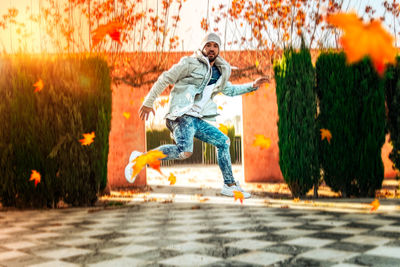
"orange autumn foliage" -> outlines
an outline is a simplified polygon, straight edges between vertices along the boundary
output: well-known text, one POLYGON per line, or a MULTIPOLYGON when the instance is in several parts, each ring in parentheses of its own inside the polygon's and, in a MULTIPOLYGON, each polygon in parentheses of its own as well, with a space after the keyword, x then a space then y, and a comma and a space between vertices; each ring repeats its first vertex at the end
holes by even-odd
POLYGON ((32 170, 32 171, 29 181, 34 181, 35 185, 35 188, 40 181, 41 183, 41 177, 40 173, 35 170, 32 170))
POLYGON ((130 117, 130 113, 128 112, 123 112, 123 116, 127 119, 131 118, 130 117))
POLYGON ((90 133, 83 134, 84 138, 79 140, 80 141, 82 145, 89 145, 95 141, 93 140, 95 137, 95 132, 92 132, 90 133))
POLYGON ((218 129, 226 135, 228 135, 228 127, 227 126, 223 124, 219 124, 219 128, 218 129))
POLYGON ((259 134, 255 134, 256 138, 253 143, 252 145, 254 146, 258 146, 262 148, 268 149, 269 148, 271 144, 271 139, 269 138, 264 137, 266 136, 259 134))
POLYGON ((376 199, 370 203, 371 207, 371 211, 370 209, 371 213, 373 211, 375 211, 379 208, 380 204, 379 200, 377 199, 376 199))
POLYGON ((153 150, 148 152, 141 155, 131 162, 134 163, 133 168, 132 179, 148 164, 150 167, 156 170, 160 173, 162 174, 161 170, 160 169, 161 161, 159 161, 167 156, 162 152, 157 150, 153 150))
POLYGON ((42 79, 40 79, 34 84, 33 85, 35 88, 34 93, 36 92, 40 92, 43 88, 44 86, 42 79))
POLYGON ((109 23, 101 25, 95 30, 91 33, 93 34, 92 39, 92 43, 93 47, 94 47, 103 40, 106 35, 108 34, 111 38, 113 40, 121 44, 120 38, 121 32, 120 32, 124 27, 123 23, 117 22, 109 22, 109 23))
POLYGON ((327 22, 339 28, 343 29, 344 33, 340 40, 347 57, 348 63, 353 63, 358 61, 369 54, 375 68, 380 75, 383 75, 385 68, 385 64, 395 62, 396 50, 393 44, 394 37, 386 31, 382 26, 380 21, 375 20, 367 24, 364 24, 355 13, 338 13, 327 17, 327 22))
POLYGON ((174 185, 176 182, 176 176, 172 173, 170 173, 170 175, 168 179, 168 180, 170 183, 170 185, 174 185))
POLYGON ((326 129, 320 129, 321 135, 321 140, 322 140, 326 139, 328 142, 329 144, 332 137, 332 135, 330 131, 326 129))
POLYGON ((234 195, 234 200, 235 202, 238 198, 240 201, 242 205, 243 203, 244 196, 242 192, 238 191, 234 190, 236 191, 233 191, 234 195))

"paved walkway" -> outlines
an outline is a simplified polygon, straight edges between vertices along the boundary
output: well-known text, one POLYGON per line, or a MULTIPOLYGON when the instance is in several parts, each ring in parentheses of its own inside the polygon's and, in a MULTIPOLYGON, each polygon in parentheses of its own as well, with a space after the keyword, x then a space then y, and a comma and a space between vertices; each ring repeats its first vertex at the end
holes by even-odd
POLYGON ((373 213, 369 204, 373 199, 342 199, 298 200, 274 198, 258 195, 241 203, 218 195, 219 188, 190 187, 177 183, 174 187, 153 183, 151 191, 139 193, 129 192, 113 192, 112 196, 102 198, 101 206, 86 208, 71 208, 50 210, 0 211, 0 266, 400 266, 400 204, 398 199, 381 200, 381 206, 373 213))

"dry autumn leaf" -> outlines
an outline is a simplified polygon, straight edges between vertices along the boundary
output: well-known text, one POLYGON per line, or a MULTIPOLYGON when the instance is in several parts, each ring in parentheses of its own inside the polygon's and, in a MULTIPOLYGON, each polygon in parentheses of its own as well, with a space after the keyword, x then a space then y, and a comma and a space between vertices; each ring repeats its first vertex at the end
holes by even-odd
POLYGON ((41 177, 40 173, 35 170, 32 170, 32 171, 29 181, 34 181, 35 183, 35 188, 40 181, 41 183, 41 177))
POLYGON ((33 85, 35 88, 34 93, 37 92, 39 92, 43 89, 44 85, 42 80, 40 79, 34 84, 33 85))
POLYGON ((168 179, 168 180, 170 183, 170 185, 174 185, 176 182, 176 176, 172 173, 170 173, 170 175, 168 179))
POLYGON ((161 174, 162 174, 161 170, 160 169, 161 162, 160 160, 166 157, 167 157, 162 151, 154 150, 153 150, 146 153, 147 159, 147 164, 152 168, 156 170, 161 174))
POLYGON ((219 128, 218 129, 226 135, 228 135, 228 127, 227 126, 223 124, 219 124, 219 128))
POLYGON ((95 132, 93 132, 84 134, 83 135, 84 138, 79 140, 80 141, 82 145, 89 145, 95 141, 93 140, 95 137, 95 132))
POLYGON ((131 118, 130 117, 130 113, 128 112, 123 112, 123 116, 127 119, 131 118))
POLYGON ((370 211, 373 212, 371 211, 375 211, 379 208, 380 204, 379 200, 377 199, 376 199, 369 204, 372 206, 370 211))
POLYGON ((238 191, 234 190, 236 191, 233 191, 234 195, 234 200, 235 202, 238 198, 240 201, 242 205, 243 203, 244 196, 242 192, 238 191))
POLYGON ((109 23, 101 25, 95 30, 92 33, 92 43, 93 47, 94 47, 103 40, 106 35, 108 34, 111 38, 113 40, 121 44, 120 38, 121 32, 120 32, 124 27, 123 23, 117 22, 109 22, 109 23))
POLYGON ((164 98, 159 101, 159 105, 162 107, 164 107, 169 101, 169 97, 165 98, 164 98))
POLYGON ((139 173, 146 165, 147 164, 152 168, 156 170, 160 173, 162 174, 161 169, 160 171, 161 160, 160 162, 161 159, 166 157, 166 156, 163 152, 156 150, 152 150, 139 156, 132 161, 133 165, 133 172, 131 177, 132 181, 134 177, 139 174, 139 173))
POLYGON ((320 129, 321 135, 321 140, 327 139, 327 140, 330 145, 330 141, 332 137, 332 136, 331 132, 327 129, 320 129))
POLYGON ((219 111, 220 110, 223 110, 223 107, 222 106, 218 106, 219 111))
POLYGON ((265 136, 260 134, 256 134, 256 139, 254 140, 252 145, 254 146, 258 146, 262 148, 268 149, 270 147, 271 143, 271 142, 270 138, 266 138, 265 136))
POLYGON ((339 28, 343 29, 344 33, 340 40, 347 57, 348 63, 353 63, 363 58, 364 56, 369 55, 377 72, 381 75, 383 75, 385 68, 385 64, 390 63, 395 63, 396 50, 393 44, 394 39, 392 35, 387 32, 382 26, 380 21, 374 20, 367 24, 364 24, 355 13, 338 13, 327 17, 327 22, 339 28))

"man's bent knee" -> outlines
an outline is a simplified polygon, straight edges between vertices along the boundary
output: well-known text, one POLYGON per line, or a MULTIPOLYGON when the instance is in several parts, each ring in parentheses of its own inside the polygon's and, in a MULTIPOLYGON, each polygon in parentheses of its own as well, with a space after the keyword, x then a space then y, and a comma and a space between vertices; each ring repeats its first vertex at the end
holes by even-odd
POLYGON ((179 158, 181 159, 185 159, 189 158, 192 154, 192 152, 182 152, 179 154, 179 158))

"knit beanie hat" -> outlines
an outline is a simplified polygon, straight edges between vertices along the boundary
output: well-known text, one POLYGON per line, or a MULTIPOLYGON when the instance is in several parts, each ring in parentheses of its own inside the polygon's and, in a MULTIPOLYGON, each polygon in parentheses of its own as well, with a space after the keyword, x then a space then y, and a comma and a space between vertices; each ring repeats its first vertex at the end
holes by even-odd
POLYGON ((201 46, 201 50, 203 49, 205 45, 209 42, 214 42, 218 44, 219 48, 221 47, 221 40, 219 36, 215 33, 211 32, 206 35, 202 41, 201 46))

